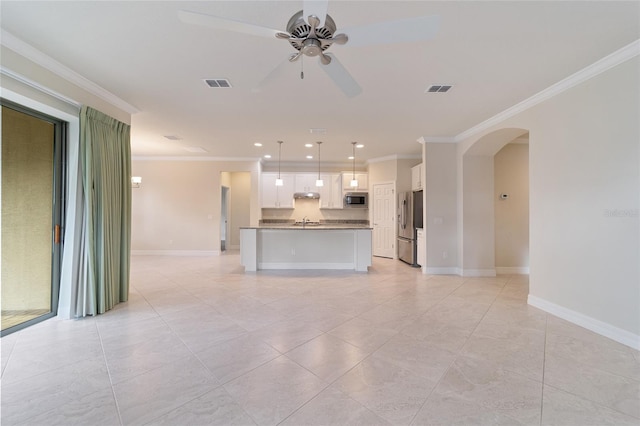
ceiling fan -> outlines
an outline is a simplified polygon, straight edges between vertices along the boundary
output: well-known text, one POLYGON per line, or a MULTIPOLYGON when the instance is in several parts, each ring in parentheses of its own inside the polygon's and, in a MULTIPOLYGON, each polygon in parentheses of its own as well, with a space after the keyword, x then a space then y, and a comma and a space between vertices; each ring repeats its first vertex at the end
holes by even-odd
POLYGON ((186 23, 211 27, 217 29, 265 37, 287 40, 296 51, 289 56, 288 61, 295 62, 302 56, 319 57, 321 67, 348 98, 361 94, 362 89, 334 55, 326 52, 333 44, 355 47, 421 41, 432 38, 439 28, 439 16, 424 16, 383 22, 345 29, 336 34, 337 27, 332 17, 327 14, 329 0, 305 0, 301 11, 294 14, 289 20, 284 31, 201 13, 183 10, 179 11, 179 19, 186 23))

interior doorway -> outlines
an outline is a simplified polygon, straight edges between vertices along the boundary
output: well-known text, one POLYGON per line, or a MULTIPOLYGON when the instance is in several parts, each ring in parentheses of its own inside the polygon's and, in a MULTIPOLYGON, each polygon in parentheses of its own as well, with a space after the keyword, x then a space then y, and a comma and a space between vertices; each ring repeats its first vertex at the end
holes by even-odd
POLYGON ((227 242, 229 234, 228 224, 229 218, 229 187, 221 186, 221 204, 220 237, 220 248, 221 252, 225 252, 228 246, 227 242))
POLYGON ((396 254, 395 246, 396 236, 396 229, 395 182, 373 184, 373 200, 372 204, 373 208, 372 212, 373 224, 373 255, 379 257, 395 258, 396 254))
POLYGON ((221 197, 220 202, 221 209, 220 216, 220 239, 221 250, 226 252, 239 250, 240 246, 240 228, 249 226, 250 220, 251 180, 251 173, 243 171, 225 171, 220 173, 220 193, 221 197))
POLYGON ((64 213, 63 178, 63 161, 67 125, 62 121, 30 109, 2 100, 2 202, 1 207, 2 261, 1 335, 7 334, 56 315, 60 274, 62 222, 64 213))

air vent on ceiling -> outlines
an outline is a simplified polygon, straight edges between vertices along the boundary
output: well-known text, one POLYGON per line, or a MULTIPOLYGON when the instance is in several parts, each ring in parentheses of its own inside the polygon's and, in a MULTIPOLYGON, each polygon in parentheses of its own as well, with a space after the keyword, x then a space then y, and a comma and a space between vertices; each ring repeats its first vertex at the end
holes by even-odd
POLYGON ((426 93, 443 93, 449 91, 452 87, 452 85, 431 85, 426 91, 426 93))
POLYGON ((205 149, 201 147, 194 146, 191 146, 187 147, 183 147, 184 150, 187 151, 191 153, 205 153, 209 152, 205 149))
POLYGON ((181 140, 182 138, 176 135, 164 135, 165 138, 169 140, 181 140))
POLYGON ((204 80, 207 85, 212 88, 230 88, 232 87, 230 83, 227 79, 206 79, 204 80))

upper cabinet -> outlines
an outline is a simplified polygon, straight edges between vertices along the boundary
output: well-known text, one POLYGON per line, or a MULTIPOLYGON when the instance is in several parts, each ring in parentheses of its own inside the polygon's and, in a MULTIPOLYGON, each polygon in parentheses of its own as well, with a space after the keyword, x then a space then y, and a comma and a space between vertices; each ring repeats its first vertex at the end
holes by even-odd
POLYGON ((296 173, 295 176, 295 192, 319 192, 319 188, 314 184, 316 184, 317 174, 313 173, 296 173))
POLYGON ((262 173, 261 194, 261 208, 293 208, 294 204, 293 195, 295 191, 295 175, 290 173, 281 173, 280 176, 283 181, 283 186, 276 186, 276 180, 278 176, 278 173, 264 172, 266 173, 262 173))
POLYGON ((411 186, 413 191, 418 191, 423 189, 423 162, 411 168, 411 172, 412 182, 411 186))
POLYGON ((343 192, 366 192, 368 189, 368 174, 364 172, 356 172, 355 177, 358 182, 358 187, 351 187, 351 181, 354 176, 353 172, 342 172, 342 186, 343 192))
POLYGON ((343 209, 342 186, 342 179, 341 174, 337 173, 331 174, 321 174, 324 185, 318 188, 318 192, 320 193, 320 209, 343 209))

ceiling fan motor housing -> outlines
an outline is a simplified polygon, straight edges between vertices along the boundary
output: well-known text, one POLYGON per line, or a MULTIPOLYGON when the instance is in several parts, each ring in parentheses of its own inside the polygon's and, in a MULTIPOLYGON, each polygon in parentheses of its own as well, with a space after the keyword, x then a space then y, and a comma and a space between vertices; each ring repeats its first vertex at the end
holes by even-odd
POLYGON ((291 17, 286 28, 289 33, 293 36, 289 41, 292 46, 297 50, 309 56, 317 56, 331 45, 331 43, 322 43, 321 40, 327 40, 332 38, 336 30, 336 26, 334 20, 328 15, 326 15, 324 27, 318 28, 315 31, 317 39, 308 38, 312 26, 308 24, 303 17, 303 11, 299 11, 291 17))

